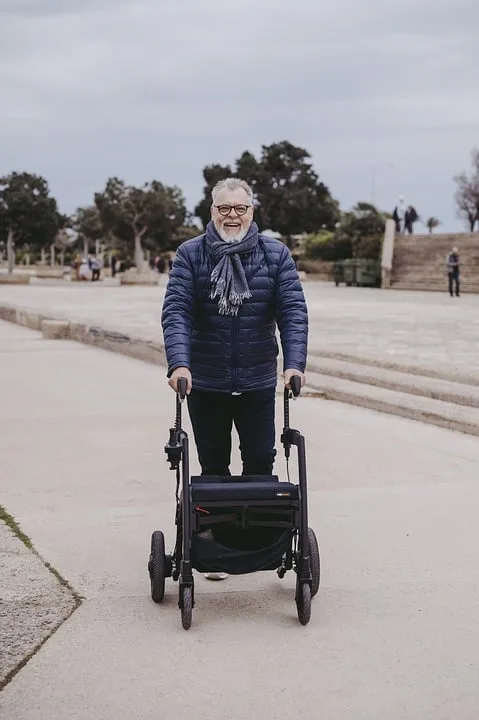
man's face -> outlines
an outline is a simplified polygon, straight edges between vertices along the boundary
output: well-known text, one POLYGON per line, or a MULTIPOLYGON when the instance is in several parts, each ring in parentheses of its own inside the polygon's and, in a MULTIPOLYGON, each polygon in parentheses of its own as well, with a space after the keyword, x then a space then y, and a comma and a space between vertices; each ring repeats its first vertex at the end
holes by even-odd
POLYGON ((253 217, 253 209, 248 195, 244 189, 238 188, 231 190, 227 188, 223 188, 217 194, 211 210, 212 219, 221 238, 226 242, 239 242, 244 238, 251 224, 253 217))

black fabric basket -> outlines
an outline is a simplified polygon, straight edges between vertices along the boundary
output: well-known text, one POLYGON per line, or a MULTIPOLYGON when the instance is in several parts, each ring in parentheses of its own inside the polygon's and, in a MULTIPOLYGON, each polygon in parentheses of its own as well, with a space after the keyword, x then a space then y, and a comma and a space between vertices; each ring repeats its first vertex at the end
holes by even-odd
POLYGON ((292 537, 292 529, 262 528, 252 528, 242 529, 226 525, 194 534, 192 538, 192 557, 193 567, 200 572, 225 572, 232 575, 252 573, 257 571, 272 570, 280 567, 284 553, 291 547, 292 537))

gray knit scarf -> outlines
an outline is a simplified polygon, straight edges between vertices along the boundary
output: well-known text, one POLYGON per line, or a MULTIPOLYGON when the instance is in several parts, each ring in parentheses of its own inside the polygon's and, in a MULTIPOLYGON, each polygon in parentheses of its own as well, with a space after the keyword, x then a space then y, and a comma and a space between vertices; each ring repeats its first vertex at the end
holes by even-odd
POLYGON ((240 255, 251 252, 258 244, 259 233, 257 224, 252 222, 245 237, 239 242, 226 243, 219 235, 213 222, 209 221, 206 230, 206 247, 214 262, 215 266, 211 274, 212 287, 210 296, 212 299, 219 297, 218 307, 220 315, 237 315, 239 307, 245 298, 250 298, 251 296, 240 255))

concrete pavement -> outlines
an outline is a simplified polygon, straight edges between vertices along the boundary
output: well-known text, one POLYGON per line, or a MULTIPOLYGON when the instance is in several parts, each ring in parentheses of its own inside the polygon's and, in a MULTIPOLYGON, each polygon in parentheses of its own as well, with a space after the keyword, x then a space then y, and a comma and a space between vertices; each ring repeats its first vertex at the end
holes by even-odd
POLYGON ((150 601, 146 564, 151 530, 163 528, 170 544, 173 538, 174 476, 167 468, 163 447, 173 415, 173 396, 166 386, 162 368, 66 341, 44 341, 39 333, 1 322, 0 449, 3 467, 0 501, 17 520, 41 553, 86 600, 0 694, 0 716, 6 720, 98 720, 172 718, 224 719, 320 717, 333 720, 430 720, 476 720, 479 697, 479 582, 477 509, 479 456, 477 438, 332 402, 303 398, 292 406, 292 419, 307 435, 309 475, 310 522, 319 535, 323 565, 322 586, 309 627, 301 628, 295 616, 293 576, 280 581, 271 573, 229 579, 219 585, 197 578, 197 603, 190 632, 181 630, 175 585, 167 580, 167 599, 161 608, 150 601))
MULTIPOLYGON (((479 297, 471 295, 458 299, 436 293, 402 293, 360 288, 336 288, 326 283, 304 283, 308 302, 311 328, 307 374, 309 389, 329 399, 398 415, 479 436, 479 321, 477 317, 479 297)), ((44 337, 64 337, 158 364, 166 364, 159 316, 167 277, 161 276, 162 286, 153 288, 143 287, 119 288, 111 278, 100 284, 77 284, 55 281, 37 281, 36 286, 0 292, 0 318, 42 330, 44 337)))
MULTIPOLYGON (((479 383, 479 295, 469 295, 459 298, 451 298, 445 293, 386 291, 372 288, 336 287, 331 283, 305 282, 304 288, 308 303, 311 327, 310 353, 358 358, 380 365, 404 366, 419 371, 479 383)), ((161 275, 161 285, 153 287, 122 287, 113 285, 111 280, 100 283, 73 283, 58 281, 41 281, 29 286, 0 286, 0 303, 113 330, 156 343, 162 343, 160 320, 162 301, 167 278, 161 275)))

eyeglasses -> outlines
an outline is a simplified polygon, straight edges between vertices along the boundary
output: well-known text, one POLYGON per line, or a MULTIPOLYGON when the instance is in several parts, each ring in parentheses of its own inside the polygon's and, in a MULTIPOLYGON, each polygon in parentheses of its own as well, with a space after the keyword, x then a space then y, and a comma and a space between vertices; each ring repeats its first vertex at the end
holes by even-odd
POLYGON ((221 204, 223 205, 213 206, 218 210, 219 214, 225 217, 229 215, 233 209, 238 216, 244 216, 247 212, 251 205, 240 204, 238 205, 231 205, 221 204))

